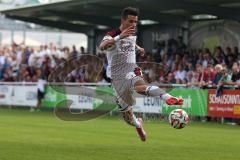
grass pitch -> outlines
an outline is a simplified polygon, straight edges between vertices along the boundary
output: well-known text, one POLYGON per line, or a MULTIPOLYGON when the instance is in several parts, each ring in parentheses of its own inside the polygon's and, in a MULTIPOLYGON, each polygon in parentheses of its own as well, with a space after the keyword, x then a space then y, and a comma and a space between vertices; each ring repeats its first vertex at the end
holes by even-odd
POLYGON ((90 160, 105 160, 109 159, 120 160, 152 160, 156 159, 163 160, 235 160, 240 158, 240 154, 239 150, 240 144, 240 130, 239 126, 233 126, 210 123, 199 123, 193 122, 185 128, 180 130, 173 129, 165 122, 145 122, 144 126, 148 134, 148 138, 146 142, 141 142, 137 136, 134 128, 127 125, 119 118, 114 118, 104 117, 85 122, 68 122, 62 121, 53 116, 52 112, 43 112, 31 113, 26 110, 4 109, 0 109, 0 160, 90 160))

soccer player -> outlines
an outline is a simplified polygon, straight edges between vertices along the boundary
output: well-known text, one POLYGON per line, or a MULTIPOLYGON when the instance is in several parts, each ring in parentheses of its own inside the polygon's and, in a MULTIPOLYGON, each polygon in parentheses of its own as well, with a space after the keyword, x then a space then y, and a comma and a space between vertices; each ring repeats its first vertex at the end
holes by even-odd
POLYGON ((143 48, 139 47, 136 43, 136 36, 135 34, 138 21, 139 12, 137 8, 127 7, 123 9, 121 17, 121 23, 120 27, 109 32, 105 35, 99 47, 102 50, 106 50, 107 58, 108 62, 107 75, 112 79, 112 83, 113 87, 117 94, 117 103, 119 107, 119 111, 122 112, 123 118, 127 123, 131 125, 136 127, 137 132, 141 140, 144 141, 146 140, 146 134, 143 128, 143 122, 141 118, 136 118, 133 112, 133 108, 132 108, 135 104, 135 99, 133 96, 134 89, 137 93, 148 96, 159 96, 162 100, 163 98, 168 105, 183 105, 183 99, 174 97, 170 95, 163 90, 156 86, 146 84, 143 78, 141 70, 136 64, 136 52, 143 56, 145 52, 143 48))

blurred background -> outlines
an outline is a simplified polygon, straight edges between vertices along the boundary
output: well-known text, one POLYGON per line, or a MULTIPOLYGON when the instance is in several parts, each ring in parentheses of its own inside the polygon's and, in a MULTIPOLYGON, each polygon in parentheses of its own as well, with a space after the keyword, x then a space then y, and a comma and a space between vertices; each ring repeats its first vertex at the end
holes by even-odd
POLYGON ((70 159, 127 159, 182 159, 186 160, 199 159, 223 160, 238 159, 239 155, 240 93, 239 87, 240 83, 240 4, 239 0, 123 0, 119 1, 111 0, 0 0, 0 145, 0 159, 70 159), (168 123, 168 114, 179 106, 168 107, 159 97, 141 97, 137 96, 134 111, 138 117, 143 117, 149 139, 143 146, 132 129, 123 122, 115 104, 105 105, 105 101, 95 95, 103 95, 112 96, 114 92, 111 86, 111 79, 106 76, 107 61, 105 51, 99 51, 98 46, 107 32, 119 27, 121 10, 128 6, 132 6, 140 9, 139 23, 137 29, 137 44, 145 49, 146 54, 143 58, 137 54, 136 58, 138 65, 142 68, 144 78, 148 83, 160 86, 172 95, 184 98, 184 104, 180 107, 188 113, 191 119, 190 124, 181 130, 174 130, 168 123), (70 120, 55 113, 59 106, 65 108, 65 112, 70 114, 70 120), (91 121, 84 121, 77 119, 88 112, 91 121), (83 93, 89 89, 95 97, 83 93), (71 105, 67 105, 70 99, 71 105))

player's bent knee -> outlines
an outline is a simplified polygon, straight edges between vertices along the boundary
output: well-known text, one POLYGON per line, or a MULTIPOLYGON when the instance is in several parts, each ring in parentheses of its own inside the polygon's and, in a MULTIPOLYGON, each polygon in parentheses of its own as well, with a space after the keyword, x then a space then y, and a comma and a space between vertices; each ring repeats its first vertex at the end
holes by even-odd
POLYGON ((137 93, 144 95, 146 95, 146 91, 147 87, 148 87, 142 79, 137 81, 134 83, 134 88, 137 93))

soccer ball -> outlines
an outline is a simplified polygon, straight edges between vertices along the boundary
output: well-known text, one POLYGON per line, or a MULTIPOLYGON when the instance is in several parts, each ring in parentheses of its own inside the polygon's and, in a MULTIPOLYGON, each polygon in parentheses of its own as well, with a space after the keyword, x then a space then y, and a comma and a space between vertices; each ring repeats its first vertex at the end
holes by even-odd
POLYGON ((189 122, 189 117, 187 113, 182 109, 176 109, 172 111, 169 115, 169 122, 172 126, 173 128, 177 129, 181 129, 185 127, 189 122))

